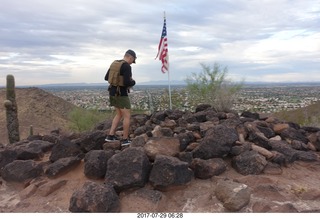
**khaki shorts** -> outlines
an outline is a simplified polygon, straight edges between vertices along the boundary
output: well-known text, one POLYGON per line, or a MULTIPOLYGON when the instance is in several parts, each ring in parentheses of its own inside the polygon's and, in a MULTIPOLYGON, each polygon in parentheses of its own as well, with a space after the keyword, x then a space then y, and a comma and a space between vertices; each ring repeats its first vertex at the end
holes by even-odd
POLYGON ((126 109, 131 109, 131 105, 130 100, 128 96, 109 96, 110 104, 112 106, 117 107, 115 108, 126 109))

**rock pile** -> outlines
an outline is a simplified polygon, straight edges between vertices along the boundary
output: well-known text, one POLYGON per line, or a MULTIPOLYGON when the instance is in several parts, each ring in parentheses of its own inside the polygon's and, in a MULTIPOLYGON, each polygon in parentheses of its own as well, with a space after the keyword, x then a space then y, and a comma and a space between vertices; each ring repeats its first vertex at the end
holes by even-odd
MULTIPOLYGON (((138 114, 132 116, 131 125, 131 134, 132 142, 129 147, 121 147, 120 141, 110 142, 105 142, 106 133, 111 124, 111 120, 100 124, 92 131, 79 134, 63 135, 57 130, 48 135, 34 135, 15 144, 2 145, 0 152, 0 171, 2 179, 6 181, 23 183, 26 188, 25 196, 30 196, 35 189, 40 188, 41 181, 37 183, 37 179, 44 177, 55 179, 71 170, 84 161, 84 174, 89 180, 70 196, 69 212, 121 212, 119 196, 123 195, 132 190, 136 191, 156 205, 164 205, 162 192, 177 189, 181 189, 194 179, 210 179, 223 173, 229 165, 236 171, 243 175, 258 175, 266 173, 275 174, 281 174, 281 168, 296 161, 313 162, 319 162, 318 152, 320 148, 320 129, 315 127, 301 127, 297 124, 283 121, 270 117, 262 117, 257 113, 244 112, 240 116, 234 113, 215 112, 210 105, 198 105, 195 112, 185 112, 177 110, 171 110, 156 112, 151 115, 138 114), (46 154, 48 159, 44 160, 46 154)), ((238 212, 250 203, 251 190, 247 185, 227 179, 219 179, 216 183, 216 190, 214 195, 224 208, 226 212, 238 212)), ((59 181, 43 192, 49 194, 54 190, 58 190, 66 181, 59 181)), ((121 136, 121 126, 116 133, 121 136)), ((160 209, 153 206, 149 211, 160 209)))

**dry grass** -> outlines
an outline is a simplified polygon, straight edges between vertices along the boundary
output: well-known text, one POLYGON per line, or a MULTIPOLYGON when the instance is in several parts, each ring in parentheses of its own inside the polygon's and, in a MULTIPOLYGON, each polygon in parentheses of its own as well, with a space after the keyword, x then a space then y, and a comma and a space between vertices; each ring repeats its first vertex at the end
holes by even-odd
POLYGON ((288 122, 293 122, 303 126, 307 126, 320 127, 320 101, 316 103, 303 108, 293 110, 289 111, 283 111, 275 113, 273 115, 278 118, 288 122))

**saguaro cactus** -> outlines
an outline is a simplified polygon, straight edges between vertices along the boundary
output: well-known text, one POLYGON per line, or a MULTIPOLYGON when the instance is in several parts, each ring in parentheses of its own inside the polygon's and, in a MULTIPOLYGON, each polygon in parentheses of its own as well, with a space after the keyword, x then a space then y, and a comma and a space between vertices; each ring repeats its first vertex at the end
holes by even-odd
POLYGON ((7 125, 8 134, 9 142, 12 143, 20 141, 19 130, 18 114, 18 110, 16 101, 15 96, 15 80, 13 75, 7 75, 6 96, 6 100, 4 101, 4 105, 6 109, 6 113, 7 125))

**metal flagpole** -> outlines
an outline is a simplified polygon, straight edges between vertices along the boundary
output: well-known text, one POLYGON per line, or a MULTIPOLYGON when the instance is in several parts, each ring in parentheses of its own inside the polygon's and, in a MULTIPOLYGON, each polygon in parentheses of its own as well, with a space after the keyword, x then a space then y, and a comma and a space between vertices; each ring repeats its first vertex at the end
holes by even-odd
POLYGON ((170 110, 172 110, 172 106, 171 95, 171 90, 170 81, 170 77, 169 68, 168 70, 168 82, 169 92, 169 96, 170 110))
MULTIPOLYGON (((171 94, 171 90, 170 77, 169 64, 168 66, 167 72, 168 74, 168 81, 169 97, 169 109, 172 110, 172 105, 171 94)), ((164 20, 166 19, 166 15, 164 10, 164 20)), ((167 53, 167 59, 169 59, 169 55, 167 53)), ((167 35, 167 31, 166 29, 166 33, 167 35)), ((168 40, 168 35, 167 38, 168 40)))
POLYGON ((168 46, 167 39, 168 41, 166 26, 166 19, 165 10, 164 13, 164 20, 162 32, 160 40, 158 47, 158 53, 155 59, 157 59, 159 56, 159 60, 161 60, 162 64, 161 70, 163 74, 164 73, 167 72, 168 73, 169 99, 170 110, 172 109, 171 92, 170 78, 169 67, 169 59, 168 50, 168 46))

